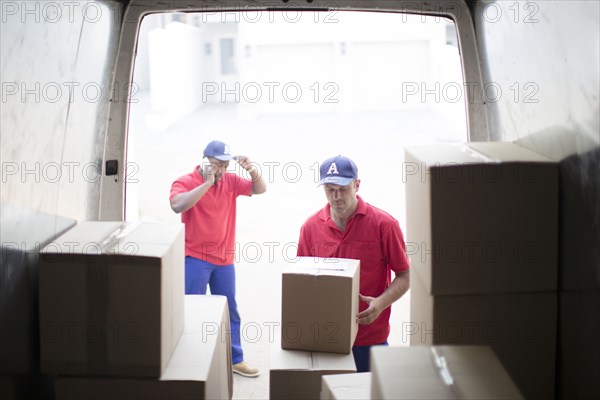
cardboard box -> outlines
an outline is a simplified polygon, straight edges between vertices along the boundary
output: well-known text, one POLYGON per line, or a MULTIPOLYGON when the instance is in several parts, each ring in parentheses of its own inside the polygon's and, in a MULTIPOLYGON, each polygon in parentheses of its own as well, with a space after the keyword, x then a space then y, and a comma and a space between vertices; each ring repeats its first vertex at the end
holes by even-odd
POLYGON ((46 374, 69 375, 141 377, 159 378, 165 369, 183 329, 184 285, 184 226, 179 224, 102 222, 83 222, 44 248, 40 261, 40 322, 41 368, 46 374))
POLYGON ((428 292, 437 295, 553 291, 557 289, 558 232, 558 168, 556 163, 513 143, 495 142, 456 145, 444 144, 407 148, 405 164, 407 219, 407 251, 411 260, 411 270, 422 279, 428 292))
POLYGON ((576 291, 600 291, 600 229, 598 209, 600 200, 600 146, 595 149, 581 154, 574 154, 561 160, 559 164, 560 178, 560 233, 561 239, 559 253, 559 284, 561 290, 576 291))
POLYGON ((319 399, 321 390, 321 378, 325 375, 355 373, 356 368, 352 354, 340 354, 291 350, 283 350, 279 342, 275 341, 271 346, 270 365, 270 399, 319 399))
POLYGON ((370 371, 365 373, 333 375, 326 375, 322 377, 322 381, 321 400, 361 400, 370 399, 371 391, 371 375, 370 371))
POLYGON ((358 328, 356 317, 358 313, 360 266, 360 260, 310 257, 300 257, 299 261, 286 268, 282 275, 282 319, 281 340, 282 348, 287 349, 341 353, 350 354, 358 328))
POLYGON ((3 400, 41 399, 54 399, 54 378, 49 376, 43 375, 39 372, 36 373, 13 375, 4 374, 0 375, 0 398, 3 400))
POLYGON ((30 381, 39 380, 39 361, 38 290, 38 262, 40 250, 50 242, 76 224, 75 220, 8 205, 2 203, 0 217, 0 238, 1 242, 0 265, 0 374, 21 375, 28 375, 30 381))
POLYGON ((376 346, 371 349, 372 399, 408 399, 523 399, 522 395, 513 383, 498 359, 490 348, 483 346, 386 347, 376 346))
POLYGON ((58 377, 56 381, 56 400, 77 399, 120 399, 124 400, 143 399, 198 399, 232 399, 232 382, 231 351, 229 333, 229 317, 226 298, 221 296, 188 295, 185 300, 185 328, 164 373, 158 380, 139 378, 108 378, 58 377))
POLYGON ((564 399, 587 399, 600 398, 600 344, 598 340, 600 336, 600 289, 590 291, 560 292, 559 297, 560 310, 559 315, 559 339, 558 353, 559 364, 557 370, 557 397, 564 399))
POLYGON ((410 342, 411 346, 420 345, 487 345, 491 347, 525 397, 550 399, 554 397, 555 383, 557 314, 557 296, 555 292, 524 293, 474 295, 433 296, 428 293, 419 279, 412 279, 411 284, 411 305, 410 342))

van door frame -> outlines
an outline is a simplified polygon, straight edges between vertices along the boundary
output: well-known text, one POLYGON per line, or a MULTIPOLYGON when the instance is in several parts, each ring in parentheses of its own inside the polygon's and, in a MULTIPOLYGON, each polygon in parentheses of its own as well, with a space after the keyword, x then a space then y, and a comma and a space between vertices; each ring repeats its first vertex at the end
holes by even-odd
MULTIPOLYGON (((272 11, 282 10, 349 11, 391 12, 444 17, 450 18, 456 25, 464 80, 467 123, 467 136, 469 141, 489 141, 488 125, 484 98, 482 76, 473 21, 469 7, 464 0, 449 2, 442 0, 426 1, 360 0, 337 0, 333 2, 326 2, 299 0, 260 2, 248 0, 225 0, 218 2, 206 2, 183 0, 131 0, 122 16, 120 41, 114 70, 112 87, 132 88, 135 53, 142 19, 147 15, 154 13, 175 12, 227 12, 255 10, 272 11)), ((116 175, 107 176, 103 174, 101 183, 99 220, 107 220, 120 221, 125 219, 126 168, 127 152, 127 140, 129 113, 129 103, 132 93, 127 93, 124 99, 118 99, 119 93, 111 93, 104 150, 104 164, 109 160, 117 160, 119 167, 116 175)))

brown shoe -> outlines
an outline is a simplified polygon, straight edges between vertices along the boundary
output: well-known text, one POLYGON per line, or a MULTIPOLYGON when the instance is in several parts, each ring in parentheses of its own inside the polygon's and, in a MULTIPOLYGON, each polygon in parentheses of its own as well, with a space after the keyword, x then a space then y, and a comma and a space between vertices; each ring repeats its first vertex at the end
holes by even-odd
POLYGON ((246 377, 258 377, 260 373, 259 370, 250 366, 243 361, 241 362, 233 365, 233 372, 243 376, 246 377))

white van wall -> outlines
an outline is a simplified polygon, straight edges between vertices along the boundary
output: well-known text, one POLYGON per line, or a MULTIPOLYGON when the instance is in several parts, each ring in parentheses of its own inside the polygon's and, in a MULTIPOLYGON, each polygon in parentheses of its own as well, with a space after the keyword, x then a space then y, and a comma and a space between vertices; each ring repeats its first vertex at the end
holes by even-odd
POLYGON ((473 9, 483 73, 484 87, 488 87, 486 101, 490 139, 494 141, 515 141, 556 161, 576 153, 583 153, 600 145, 599 53, 600 49, 600 3, 594 1, 488 2, 478 2, 473 9))
MULTIPOLYGON (((122 5, 118 2, 38 2, 2 2, 1 60, 2 100, 1 114, 2 128, 1 142, 2 180, 1 203, 81 220, 98 218, 102 164, 112 78, 118 45, 122 5)), ((118 88, 122 97, 126 88, 118 88)))

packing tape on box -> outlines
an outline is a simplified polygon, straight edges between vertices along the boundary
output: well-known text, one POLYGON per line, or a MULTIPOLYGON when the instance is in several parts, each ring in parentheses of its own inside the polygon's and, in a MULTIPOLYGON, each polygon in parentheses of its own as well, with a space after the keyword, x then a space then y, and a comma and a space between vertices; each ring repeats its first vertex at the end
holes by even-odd
POLYGON ((446 357, 443 355, 441 350, 431 346, 430 351, 432 358, 433 364, 435 367, 442 383, 445 389, 445 399, 454 399, 465 398, 462 396, 460 396, 454 383, 454 379, 449 369, 446 361, 446 357))

